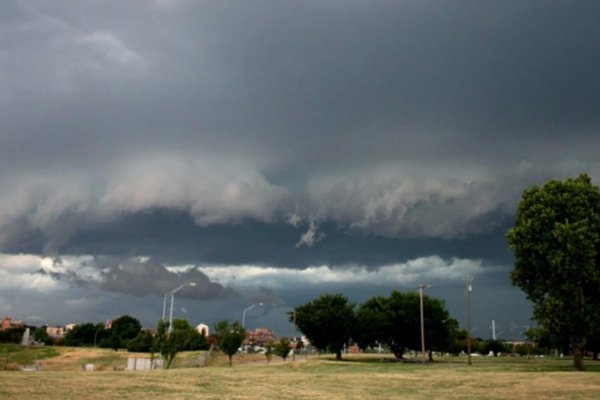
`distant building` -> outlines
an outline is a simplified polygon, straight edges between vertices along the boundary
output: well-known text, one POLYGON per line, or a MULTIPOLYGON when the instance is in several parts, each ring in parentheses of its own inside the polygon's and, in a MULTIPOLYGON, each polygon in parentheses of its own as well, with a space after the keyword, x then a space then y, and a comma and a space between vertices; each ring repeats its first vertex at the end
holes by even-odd
POLYGON ((210 336, 209 335, 209 326, 203 323, 201 323, 195 327, 198 333, 202 334, 206 337, 210 336))
POLYGON ((65 332, 67 332, 73 330, 77 324, 73 323, 70 323, 70 324, 65 325, 65 332))
POLYGON ((263 328, 258 328, 253 331, 247 331, 246 335, 246 339, 244 340, 244 344, 263 346, 269 342, 275 340, 275 336, 274 336, 273 332, 266 328, 262 327, 263 328))
POLYGON ((59 339, 63 338, 66 332, 64 327, 52 326, 47 326, 46 328, 46 332, 51 338, 55 339, 59 339))
POLYGON ((12 317, 8 316, 5 316, 2 321, 1 325, 0 326, 0 330, 5 330, 17 328, 23 328, 24 326, 23 322, 21 321, 16 320, 12 320, 12 317))

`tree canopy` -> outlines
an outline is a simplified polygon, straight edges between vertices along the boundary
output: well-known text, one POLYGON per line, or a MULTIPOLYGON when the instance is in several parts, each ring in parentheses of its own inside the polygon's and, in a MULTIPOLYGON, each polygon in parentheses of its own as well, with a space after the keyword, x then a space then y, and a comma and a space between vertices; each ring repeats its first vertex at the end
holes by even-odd
POLYGON ((276 355, 280 357, 285 361, 290 353, 291 350, 290 346, 290 342, 291 343, 289 339, 284 337, 275 343, 274 348, 273 350, 276 355))
MULTIPOLYGON (((164 320, 160 320, 158 324, 156 333, 151 347, 151 351, 160 353, 166 363, 165 368, 170 368, 177 354, 181 351, 208 349, 208 343, 207 338, 202 334, 198 332, 191 326, 187 320, 183 319, 174 319, 172 329, 170 333, 168 331, 169 325, 169 321, 164 320)), ((144 337, 139 335, 133 342, 137 345, 139 340, 143 346, 144 337)))
POLYGON ((518 207, 515 224, 507 234, 509 246, 515 257, 515 264, 511 274, 512 283, 522 289, 534 305, 534 318, 555 337, 566 338, 574 356, 574 367, 579 370, 583 369, 583 350, 590 335, 599 330, 600 310, 600 191, 584 173, 577 178, 563 181, 551 180, 541 187, 535 186, 524 191, 518 207))
POLYGON ((101 347, 110 347, 116 351, 120 348, 126 348, 129 341, 135 338, 141 330, 141 323, 135 318, 128 315, 124 315, 112 321, 107 337, 101 341, 101 347))
POLYGON ((356 320, 354 310, 354 305, 349 303, 347 298, 341 294, 335 294, 333 295, 323 295, 312 301, 303 305, 297 306, 288 314, 290 322, 295 322, 299 330, 303 332, 306 336, 317 349, 322 350, 328 349, 336 354, 336 359, 341 359, 341 353, 343 348, 349 341, 353 333, 356 320))
MULTIPOLYGON (((357 328, 354 338, 361 347, 373 346, 377 344, 384 344, 389 347, 396 357, 401 359, 406 349, 410 348, 415 349, 420 348, 420 301, 419 294, 414 292, 405 293, 393 291, 389 297, 377 296, 368 300, 360 306, 357 312, 357 328)), ((458 322, 450 317, 443 301, 424 295, 423 300, 425 336, 426 345, 429 351, 431 360, 433 350, 438 351, 448 350, 455 339, 458 326, 458 322)))
MULTIPOLYGON (((75 325, 72 329, 67 332, 61 344, 67 346, 91 346, 102 341, 108 333, 108 332, 105 328, 103 323, 94 324, 94 323, 89 322, 75 325)), ((105 340, 103 343, 105 347, 111 347, 111 343, 105 340)))
POLYGON ((229 366, 232 366, 232 357, 238 350, 242 344, 245 338, 246 332, 245 330, 238 321, 231 323, 225 320, 221 320, 215 326, 215 335, 217 346, 229 357, 229 366))

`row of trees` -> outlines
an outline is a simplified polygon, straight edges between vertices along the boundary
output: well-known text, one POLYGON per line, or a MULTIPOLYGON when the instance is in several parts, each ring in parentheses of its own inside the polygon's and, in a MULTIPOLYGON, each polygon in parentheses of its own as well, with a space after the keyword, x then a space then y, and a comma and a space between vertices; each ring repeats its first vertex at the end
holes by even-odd
MULTIPOLYGON (((330 351, 336 354, 336 359, 341 359, 343 348, 351 341, 363 348, 383 345, 390 349, 398 359, 402 359, 405 352, 409 349, 419 349, 421 337, 420 330, 420 298, 418 293, 393 291, 389 297, 380 296, 374 297, 357 307, 341 294, 323 295, 303 305, 296 306, 289 314, 289 318, 306 336, 317 349, 330 351)), ((442 300, 423 295, 425 341, 431 360, 433 351, 449 351, 454 343, 459 333, 457 321, 450 316, 442 300)))

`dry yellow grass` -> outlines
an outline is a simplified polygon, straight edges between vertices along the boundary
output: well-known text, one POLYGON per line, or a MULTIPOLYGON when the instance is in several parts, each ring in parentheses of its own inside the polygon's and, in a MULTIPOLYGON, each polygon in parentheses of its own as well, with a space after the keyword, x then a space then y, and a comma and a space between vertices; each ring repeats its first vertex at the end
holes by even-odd
POLYGON ((265 365, 257 358, 246 364, 239 357, 233 369, 221 365, 199 368, 144 372, 109 371, 91 372, 75 371, 50 371, 46 370, 34 373, 12 372, 0 372, 0 399, 57 399, 74 398, 97 399, 152 399, 156 398, 187 399, 400 399, 600 399, 600 372, 578 373, 553 369, 569 369, 568 361, 543 361, 479 360, 471 367, 455 362, 442 362, 431 365, 417 365, 382 362, 366 357, 351 357, 350 361, 338 362, 325 358, 265 365))

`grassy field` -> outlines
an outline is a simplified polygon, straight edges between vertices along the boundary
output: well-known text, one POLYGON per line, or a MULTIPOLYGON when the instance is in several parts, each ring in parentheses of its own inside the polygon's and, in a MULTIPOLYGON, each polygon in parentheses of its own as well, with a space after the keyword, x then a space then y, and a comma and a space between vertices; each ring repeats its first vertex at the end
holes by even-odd
MULTIPOLYGON (((374 356, 349 356, 339 363, 328 357, 306 359, 300 358, 295 362, 274 362, 269 365, 259 356, 235 356, 233 368, 226 367, 224 357, 218 356, 206 367, 142 372, 114 371, 110 370, 87 372, 79 370, 81 359, 74 363, 75 349, 58 349, 59 356, 41 360, 43 368, 38 372, 0 371, 0 399, 54 399, 75 398, 98 399, 116 398, 123 399, 157 398, 184 399, 435 399, 600 399, 600 364, 587 361, 589 371, 583 373, 571 372, 571 360, 500 358, 476 357, 471 367, 466 366, 464 358, 445 359, 431 364, 405 364, 382 360, 374 356)), ((94 353, 86 355, 85 361, 104 359, 106 350, 85 349, 94 353)), ((127 352, 112 353, 125 360, 127 352)))

